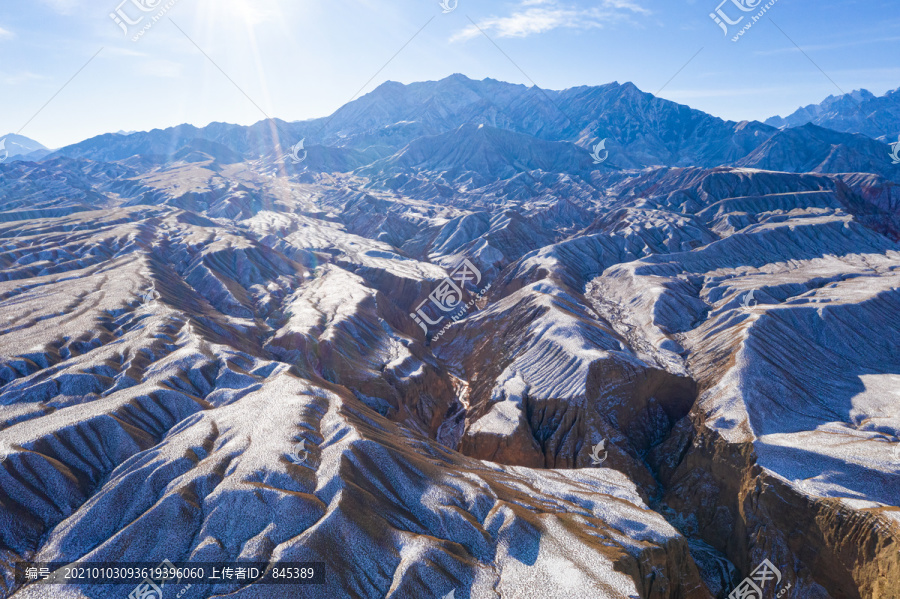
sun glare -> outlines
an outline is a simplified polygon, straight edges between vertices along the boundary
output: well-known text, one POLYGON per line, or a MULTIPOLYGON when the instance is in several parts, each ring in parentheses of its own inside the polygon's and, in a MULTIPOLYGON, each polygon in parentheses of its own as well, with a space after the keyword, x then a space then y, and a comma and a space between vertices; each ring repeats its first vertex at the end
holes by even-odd
POLYGON ((220 22, 224 21, 239 22, 249 26, 255 26, 267 21, 276 20, 283 16, 282 0, 259 0, 251 2, 250 0, 204 0, 200 3, 202 13, 210 18, 220 22))

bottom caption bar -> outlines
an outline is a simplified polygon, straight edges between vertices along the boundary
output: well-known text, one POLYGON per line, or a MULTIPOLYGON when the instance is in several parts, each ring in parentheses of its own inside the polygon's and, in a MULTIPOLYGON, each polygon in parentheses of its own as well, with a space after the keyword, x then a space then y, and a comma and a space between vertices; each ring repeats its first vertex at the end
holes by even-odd
POLYGON ((161 563, 35 563, 20 562, 16 564, 15 576, 17 584, 74 585, 143 585, 147 592, 158 591, 165 584, 211 584, 234 583, 277 585, 321 585, 326 583, 325 562, 243 562, 230 564, 181 562, 175 563, 166 560, 161 563))

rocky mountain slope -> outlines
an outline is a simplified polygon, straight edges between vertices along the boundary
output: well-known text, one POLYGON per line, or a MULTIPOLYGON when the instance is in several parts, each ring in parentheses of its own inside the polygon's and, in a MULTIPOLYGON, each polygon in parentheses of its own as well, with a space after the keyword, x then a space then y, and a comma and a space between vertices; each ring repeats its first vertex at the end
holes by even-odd
POLYGON ((5 162, 17 159, 37 160, 42 158, 51 153, 51 151, 41 144, 27 137, 15 134, 10 134, 0 137, 0 162, 5 162))
POLYGON ((900 87, 879 97, 864 89, 838 96, 830 96, 821 103, 802 107, 787 117, 773 117, 767 120, 765 124, 780 128, 802 126, 810 123, 837 131, 862 134, 877 140, 892 143, 900 139, 900 87))
MULTIPOLYGON (((518 147, 539 147, 541 142, 566 143, 590 151, 600 140, 606 140, 605 168, 634 169, 655 166, 705 166, 738 165, 753 161, 779 129, 759 122, 731 122, 643 92, 630 83, 576 88, 560 91, 544 90, 490 80, 474 81, 459 74, 440 81, 403 85, 391 82, 348 104, 329 117, 301 122, 265 121, 249 127, 215 123, 201 129, 188 125, 127 135, 107 134, 58 150, 53 156, 109 161, 125 160, 137 155, 160 164, 179 159, 178 153, 199 143, 225 145, 246 160, 276 160, 303 139, 312 160, 306 167, 327 172, 344 172, 399 154, 406 155, 410 144, 427 153, 454 151, 428 145, 466 143, 455 138, 479 126, 532 138, 530 142, 519 139, 518 147)), ((834 146, 822 147, 812 129, 800 129, 798 141, 825 172, 840 173, 845 164, 829 162, 834 146)), ((885 159, 890 151, 882 134, 880 149, 863 171, 900 177, 900 167, 885 159)), ((777 170, 805 172, 779 156, 777 170)), ((835 137, 834 145, 859 145, 853 135, 835 137)), ((890 111, 884 118, 900 123, 898 115, 890 111)))
POLYGON ((762 563, 776 568, 760 597, 900 598, 900 187, 883 142, 813 126, 781 131, 762 125, 725 123, 619 85, 549 93, 564 113, 537 90, 455 77, 442 82, 383 87, 338 111, 330 122, 177 129, 94 138, 46 158, 0 166, 0 598, 125 598, 133 588, 86 583, 52 586, 15 581, 15 562, 324 562, 326 586, 268 586, 256 580, 195 585, 178 591, 183 598, 248 597, 712 599, 739 592, 762 563), (633 140, 596 161, 588 137, 599 123, 628 125, 633 140), (316 124, 299 163, 285 156, 284 130, 303 134, 316 124), (639 161, 649 147, 667 159, 649 167, 639 161), (503 119, 516 108, 534 119, 503 119), (640 127, 660 125, 650 143, 640 127))

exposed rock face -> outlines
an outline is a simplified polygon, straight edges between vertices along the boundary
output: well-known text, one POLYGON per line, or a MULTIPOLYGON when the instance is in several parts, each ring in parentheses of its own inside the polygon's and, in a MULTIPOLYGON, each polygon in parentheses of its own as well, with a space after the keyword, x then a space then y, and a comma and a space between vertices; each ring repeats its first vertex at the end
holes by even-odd
POLYGON ((533 194, 544 173, 561 173, 576 181, 590 172, 662 166, 676 167, 738 165, 793 172, 874 172, 898 181, 900 166, 891 164, 887 143, 894 143, 900 130, 897 91, 871 100, 867 111, 859 109, 859 99, 844 98, 830 106, 842 115, 833 119, 827 111, 818 118, 791 118, 786 121, 770 120, 775 126, 754 121, 730 122, 643 92, 631 83, 578 87, 560 91, 542 90, 490 80, 474 81, 458 74, 440 81, 403 85, 391 81, 337 111, 333 116, 296 123, 262 122, 247 128, 217 122, 201 129, 188 125, 127 135, 107 134, 58 150, 52 156, 114 162, 140 157, 155 166, 175 161, 197 162, 205 154, 227 164, 236 152, 246 160, 279 160, 297 140, 306 140, 307 158, 301 166, 287 161, 273 170, 282 174, 359 172, 389 187, 420 198, 449 197, 451 188, 463 193, 503 179, 504 195, 533 194), (600 166, 591 164, 590 148, 604 138, 609 154, 600 166), (787 123, 796 129, 779 131, 787 123))
MULTIPOLYGON (((872 167, 882 143, 812 127, 780 132, 760 124, 726 123, 620 85, 557 92, 578 126, 548 112, 539 91, 457 77, 433 84, 390 85, 340 110, 301 165, 272 160, 281 144, 268 124, 177 129, 164 147, 157 132, 92 139, 41 161, 0 164, 0 458, 0 598, 123 598, 131 589, 85 584, 58 587, 14 583, 14 561, 322 561, 329 568, 326 588, 226 584, 191 588, 191 597, 411 597, 677 599, 724 598, 765 559, 778 568, 781 579, 764 594, 822 599, 900 597, 900 214, 892 167, 872 167), (620 170, 645 164, 640 135, 622 147, 619 164, 593 165, 585 131, 646 114, 655 128, 668 128, 661 163, 681 166, 620 170), (459 297, 436 294, 466 259, 479 273, 459 282, 459 297)), ((306 123, 279 124, 301 134, 306 123)))
POLYGON ((746 195, 740 184, 733 200, 719 195, 719 203, 696 212, 703 219, 742 218, 749 225, 687 255, 653 256, 611 268, 588 286, 602 315, 608 306, 630 303, 626 320, 636 322, 633 330, 661 348, 668 341, 681 347, 702 394, 691 415, 694 437, 678 467, 660 472, 667 491, 663 501, 683 523, 682 530, 695 532, 744 570, 774 554, 792 568, 793 587, 806 596, 896 596, 884 584, 896 576, 898 551, 883 548, 896 545, 896 520, 886 507, 896 504, 900 489, 895 460, 898 375, 900 371, 898 245, 845 217, 836 193, 806 192, 807 208, 790 204, 798 199, 778 194, 746 195), (852 534, 864 543, 837 541, 852 534), (828 551, 810 549, 827 545, 828 551))
POLYGON ((798 127, 811 123, 837 131, 845 132, 860 133, 872 138, 890 143, 896 141, 900 132, 900 87, 879 97, 864 89, 856 90, 851 93, 838 96, 830 96, 821 103, 802 107, 787 117, 773 117, 767 120, 766 124, 776 127, 798 127))

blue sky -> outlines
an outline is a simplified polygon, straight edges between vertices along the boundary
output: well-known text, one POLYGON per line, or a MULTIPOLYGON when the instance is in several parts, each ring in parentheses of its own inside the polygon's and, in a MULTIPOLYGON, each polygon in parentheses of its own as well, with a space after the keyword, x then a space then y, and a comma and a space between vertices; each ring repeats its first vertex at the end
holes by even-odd
POLYGON ((820 101, 829 95, 864 87, 879 95, 900 85, 900 4, 895 0, 822 0, 818 1, 780 0, 735 43, 729 38, 770 0, 727 0, 720 8, 730 20, 746 17, 726 35, 709 16, 722 0, 595 0, 591 2, 556 0, 458 0, 458 8, 444 15, 437 0, 125 0, 19 0, 4 0, 0 7, 0 133, 19 132, 54 148, 107 132, 161 128, 186 122, 201 126, 213 121, 250 124, 268 115, 294 121, 328 115, 361 90, 364 94, 386 80, 408 82, 439 79, 457 72, 479 80, 486 77, 555 89, 628 80, 645 90, 687 105, 730 120, 762 119, 820 101), (109 16, 117 9, 133 21, 145 17, 127 36, 109 16), (131 37, 168 3, 174 4, 136 43, 131 37), (195 42, 253 101, 248 100, 196 46, 195 42), (515 65, 472 25, 473 20, 499 45, 515 65), (734 3, 742 3, 754 11, 741 11, 734 3), (806 52, 798 51, 788 37, 806 52))

